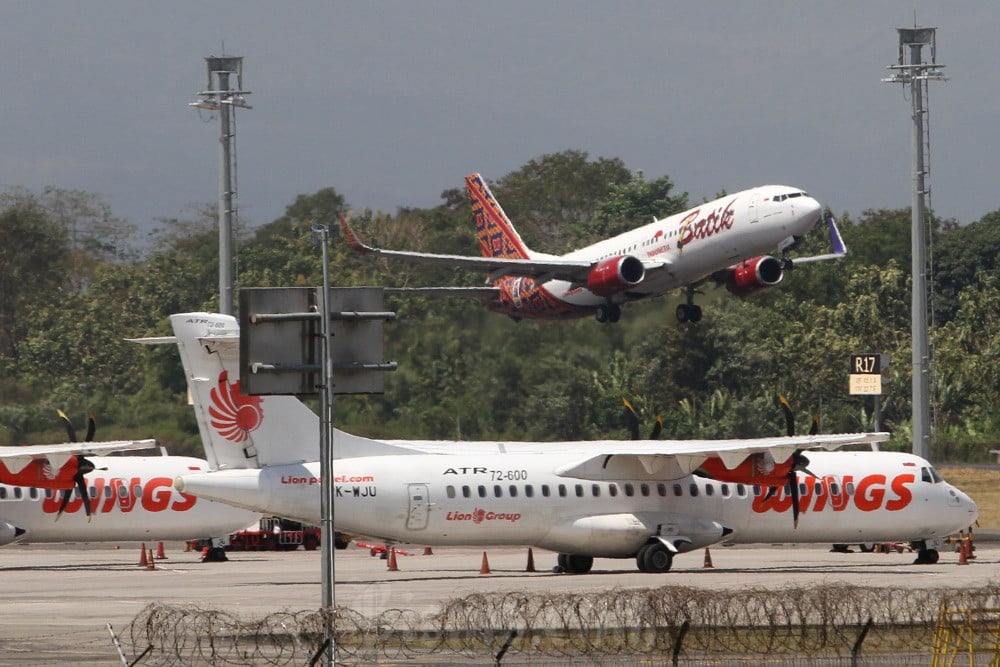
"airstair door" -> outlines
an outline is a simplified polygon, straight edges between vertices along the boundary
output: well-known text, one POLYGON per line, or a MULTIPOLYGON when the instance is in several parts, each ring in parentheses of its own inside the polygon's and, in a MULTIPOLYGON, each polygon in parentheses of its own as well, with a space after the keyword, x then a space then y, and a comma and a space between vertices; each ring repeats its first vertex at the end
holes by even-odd
POLYGON ((409 502, 406 527, 409 530, 421 530, 427 527, 429 515, 428 484, 408 484, 408 494, 409 502))

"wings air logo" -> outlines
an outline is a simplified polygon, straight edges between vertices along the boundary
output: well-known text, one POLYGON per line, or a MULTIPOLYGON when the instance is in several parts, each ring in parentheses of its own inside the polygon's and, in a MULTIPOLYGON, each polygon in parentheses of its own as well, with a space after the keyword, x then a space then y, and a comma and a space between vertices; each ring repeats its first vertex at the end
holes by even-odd
POLYGON ((259 396, 245 396, 240 393, 239 381, 229 384, 227 370, 220 373, 217 387, 213 388, 210 393, 211 401, 209 412, 212 427, 225 438, 235 443, 241 443, 247 440, 250 433, 259 427, 263 419, 262 400, 259 396))

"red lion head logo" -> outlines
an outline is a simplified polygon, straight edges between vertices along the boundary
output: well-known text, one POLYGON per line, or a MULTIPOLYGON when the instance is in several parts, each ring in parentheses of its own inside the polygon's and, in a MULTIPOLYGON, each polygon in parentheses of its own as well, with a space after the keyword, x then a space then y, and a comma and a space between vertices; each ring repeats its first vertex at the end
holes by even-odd
POLYGON ((260 426, 263 417, 262 400, 259 396, 243 396, 240 391, 240 381, 229 384, 227 370, 219 374, 218 386, 212 389, 210 394, 212 403, 209 408, 212 426, 226 439, 239 444, 247 439, 249 434, 260 426))
POLYGON ((476 508, 473 513, 473 522, 477 524, 482 523, 485 517, 485 510, 478 508, 476 508))

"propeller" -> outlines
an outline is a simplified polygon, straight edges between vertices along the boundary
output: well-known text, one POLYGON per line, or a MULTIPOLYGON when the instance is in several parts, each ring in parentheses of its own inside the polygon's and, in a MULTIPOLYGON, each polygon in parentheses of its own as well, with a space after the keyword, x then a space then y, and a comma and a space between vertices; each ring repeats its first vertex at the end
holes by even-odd
MULTIPOLYGON (((792 464, 787 474, 788 478, 787 484, 789 487, 792 500, 793 527, 797 528, 799 516, 799 489, 797 477, 798 471, 810 476, 815 477, 813 473, 808 470, 809 460, 799 448, 792 454, 792 464)), ((795 436, 794 416, 790 404, 784 396, 779 394, 779 402, 785 418, 787 436, 795 436)), ((814 435, 818 432, 819 424, 819 415, 813 415, 812 423, 809 434, 814 435)), ((777 487, 770 487, 764 499, 770 498, 777 491, 777 487)))
MULTIPOLYGON (((631 440, 640 440, 639 427, 639 419, 635 409, 629 401, 623 397, 623 403, 625 407, 625 417, 631 440)), ((648 439, 653 440, 658 439, 663 429, 663 420, 662 415, 658 415, 648 439)))
MULTIPOLYGON (((88 522, 90 522, 92 517, 91 501, 86 481, 83 477, 96 469, 93 463, 82 455, 76 455, 77 463, 77 469, 73 478, 75 485, 75 489, 79 491, 82 499, 88 522)), ((70 442, 78 442, 76 431, 70 419, 61 409, 57 411, 65 427, 70 442)), ((96 431, 96 420, 92 410, 88 416, 88 423, 85 442, 92 442, 96 431)), ((63 490, 63 499, 56 517, 56 522, 62 515, 72 497, 73 489, 63 490)))

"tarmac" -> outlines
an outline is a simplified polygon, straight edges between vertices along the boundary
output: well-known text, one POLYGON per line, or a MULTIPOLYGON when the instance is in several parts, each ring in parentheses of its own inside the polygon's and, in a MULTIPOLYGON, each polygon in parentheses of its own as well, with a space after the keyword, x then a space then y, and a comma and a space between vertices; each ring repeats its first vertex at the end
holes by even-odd
MULTIPOLYGON (((165 543, 165 560, 154 559, 155 570, 139 565, 141 546, 137 543, 110 544, 12 545, 0 549, 0 665, 74 664, 122 664, 107 624, 120 634, 146 606, 154 602, 201 609, 219 609, 246 619, 263 617, 278 611, 317 610, 322 598, 320 552, 230 552, 228 563, 202 563, 198 552, 184 552, 182 543, 165 543)), ((961 565, 958 552, 943 551, 937 565, 913 565, 914 553, 834 553, 825 545, 713 547, 708 554, 712 567, 706 567, 705 550, 678 555, 669 574, 646 574, 636 571, 634 560, 597 559, 590 575, 554 574, 555 554, 537 549, 531 551, 536 572, 526 572, 528 548, 436 548, 426 556, 423 547, 407 547, 396 558, 397 571, 390 570, 388 561, 355 544, 335 555, 335 602, 371 617, 390 609, 410 609, 429 614, 438 610, 443 602, 470 594, 509 591, 585 592, 618 588, 646 588, 673 584, 725 590, 755 586, 780 587, 843 582, 863 586, 915 588, 979 587, 1000 578, 1000 541, 977 539, 975 558, 961 565)))

